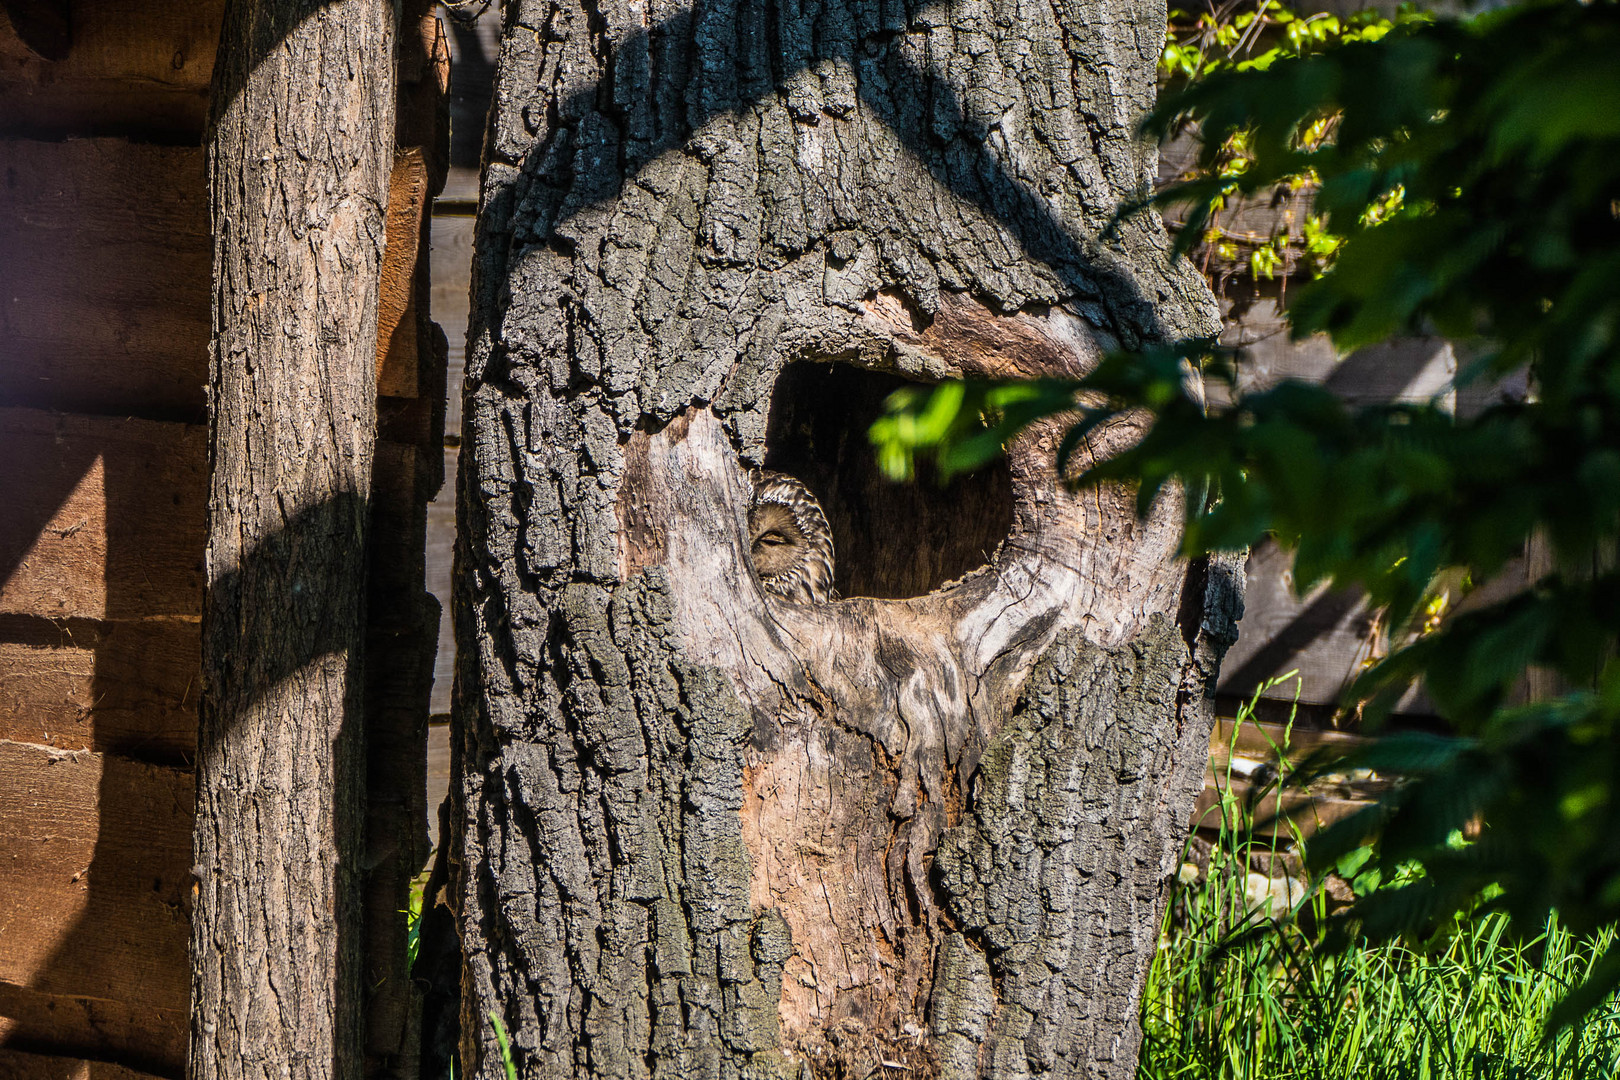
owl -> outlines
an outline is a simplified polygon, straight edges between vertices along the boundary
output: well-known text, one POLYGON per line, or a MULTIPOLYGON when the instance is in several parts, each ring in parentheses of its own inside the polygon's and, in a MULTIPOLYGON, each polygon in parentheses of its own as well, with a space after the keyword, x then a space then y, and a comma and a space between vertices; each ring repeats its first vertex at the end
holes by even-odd
POLYGON ((801 481, 779 472, 759 472, 747 519, 752 563, 766 591, 795 603, 825 602, 837 598, 834 589, 834 551, 830 529, 817 499, 801 481))

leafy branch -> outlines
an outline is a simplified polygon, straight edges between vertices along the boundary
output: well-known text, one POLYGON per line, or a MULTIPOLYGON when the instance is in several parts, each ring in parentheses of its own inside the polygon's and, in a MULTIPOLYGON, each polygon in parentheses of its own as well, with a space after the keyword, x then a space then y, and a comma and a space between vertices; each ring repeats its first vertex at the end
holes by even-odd
MULTIPOLYGON (((1424 873, 1356 911, 1370 932, 1414 932, 1470 902, 1503 909, 1533 929, 1553 911, 1578 932, 1620 920, 1620 419, 1620 6, 1611 0, 1540 0, 1466 20, 1410 20, 1350 36, 1288 44, 1289 22, 1267 5, 1249 24, 1205 27, 1214 45, 1176 38, 1175 65, 1199 77, 1172 90, 1144 127, 1154 137, 1194 122, 1204 138, 1196 173, 1158 198, 1187 209, 1182 250, 1204 236, 1221 201, 1309 179, 1328 260, 1287 311, 1295 337, 1325 332, 1342 353, 1404 333, 1444 333, 1473 357, 1457 379, 1491 386, 1497 402, 1476 415, 1454 416, 1439 401, 1352 409, 1321 387, 1290 382, 1243 396, 1229 355, 1205 341, 1110 356, 1085 378, 1068 382, 954 384, 898 396, 872 435, 890 475, 907 475, 917 454, 936 455, 944 475, 981 464, 1037 417, 1076 413, 1060 452, 1060 469, 1097 428, 1125 412, 1152 417, 1138 444, 1077 473, 1074 484, 1135 483, 1143 509, 1167 483, 1219 496, 1186 502, 1185 553, 1241 549, 1270 534, 1296 547, 1296 586, 1363 587, 1407 642, 1361 676, 1349 693, 1372 723, 1419 679, 1456 736, 1397 736, 1366 751, 1366 765, 1407 779, 1377 810, 1328 830, 1313 850, 1326 859, 1376 836, 1385 868, 1412 862, 1424 873), (1535 544, 1547 549, 1549 570, 1515 595, 1464 615, 1435 619, 1432 584, 1440 576, 1486 582, 1535 544), (1230 407, 1208 413, 1189 374, 1230 385, 1230 407), (1521 692, 1529 671, 1544 672, 1566 692, 1527 706, 1521 692)), ((1620 985, 1620 952, 1612 953, 1552 1016, 1554 1031, 1620 985)))
MULTIPOLYGON (((1171 10, 1159 68, 1167 88, 1174 91, 1223 72, 1264 71, 1279 61, 1296 59, 1349 43, 1379 41, 1394 29, 1431 21, 1429 15, 1407 4, 1391 19, 1375 11, 1361 11, 1342 19, 1327 13, 1303 16, 1272 0, 1262 0, 1250 11, 1251 0, 1230 0, 1225 4, 1194 16, 1181 9, 1171 10)), ((1248 250, 1247 266, 1253 278, 1270 280, 1299 259, 1318 277, 1330 264, 1343 238, 1327 230, 1323 215, 1308 209, 1320 178, 1310 170, 1278 179, 1263 195, 1263 203, 1306 207, 1296 232, 1291 213, 1281 229, 1264 238, 1223 228, 1220 223, 1229 203, 1245 194, 1239 178, 1254 161, 1247 131, 1238 130, 1217 141, 1204 141, 1201 158, 1174 178, 1175 182, 1214 181, 1203 195, 1202 212, 1180 232, 1183 251, 1199 243, 1210 254, 1229 264, 1237 261, 1243 248, 1248 250)), ((1303 127, 1296 136, 1301 147, 1315 148, 1329 139, 1338 121, 1338 111, 1328 111, 1303 127)), ((1376 208, 1373 220, 1386 216, 1394 206, 1376 208)), ((1385 197, 1388 203, 1399 204, 1398 190, 1385 197)))

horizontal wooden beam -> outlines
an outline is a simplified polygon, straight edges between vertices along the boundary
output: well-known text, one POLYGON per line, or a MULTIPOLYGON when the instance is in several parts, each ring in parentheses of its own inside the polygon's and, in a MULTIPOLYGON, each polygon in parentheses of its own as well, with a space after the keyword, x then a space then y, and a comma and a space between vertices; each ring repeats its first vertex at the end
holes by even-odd
POLYGON ((67 1044, 114 1060, 123 1052, 146 1056, 165 1046, 182 1048, 188 998, 187 909, 190 880, 193 781, 190 773, 90 752, 66 753, 24 743, 0 741, 0 821, 6 822, 6 841, 0 863, 0 916, 6 947, 0 950, 0 1015, 6 1016, 7 1042, 67 1044), (97 1013, 126 1014, 135 1009, 146 1018, 144 1029, 123 1032, 139 1045, 110 1045, 96 1024, 97 1013))
POLYGON ((0 185, 0 320, 6 362, 0 365, 0 402, 90 413, 203 420, 210 326, 209 301, 212 255, 203 153, 200 148, 141 145, 115 139, 75 139, 62 142, 0 141, 6 183, 0 185))
POLYGON ((61 750, 93 749, 171 765, 189 763, 195 750, 200 661, 199 626, 194 620, 156 619, 104 622, 0 616, 0 739, 28 742, 61 750))
POLYGON ((207 465, 206 432, 200 426, 0 408, 0 491, 7 492, 7 512, 0 515, 0 615, 119 620, 169 617, 195 620, 201 614, 207 465))
POLYGON ((162 1080, 158 1076, 109 1062, 0 1049, 0 1080, 162 1080))
MULTIPOLYGON (((46 136, 108 134, 199 139, 207 116, 207 97, 223 14, 223 0, 200 0, 184 3, 153 3, 148 0, 73 0, 67 28, 71 41, 51 48, 35 28, 32 43, 7 21, 0 21, 0 132, 46 136), (40 54, 40 45, 60 55, 49 58, 40 54)), ((25 0, 13 6, 35 9, 67 5, 25 0)))

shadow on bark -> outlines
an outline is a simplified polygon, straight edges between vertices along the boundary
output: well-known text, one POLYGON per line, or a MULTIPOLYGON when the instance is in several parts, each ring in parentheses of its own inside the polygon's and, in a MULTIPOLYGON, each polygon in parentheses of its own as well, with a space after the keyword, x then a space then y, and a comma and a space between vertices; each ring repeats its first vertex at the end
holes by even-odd
MULTIPOLYGON (((1080 241, 1074 230, 1084 225, 1117 239, 1119 207, 1113 202, 1085 207, 1087 222, 1065 223, 990 151, 992 131, 965 109, 959 90, 943 77, 915 66, 895 45, 906 24, 928 13, 945 22, 944 4, 923 4, 897 24, 858 38, 852 25, 846 39, 817 32, 813 52, 807 42, 796 57, 767 23, 767 5, 717 5, 702 12, 694 29, 696 8, 686 9, 651 28, 633 31, 608 49, 604 67, 644 74, 661 42, 683 43, 695 37, 695 49, 721 55, 744 54, 736 84, 719 90, 692 92, 690 81, 696 62, 685 73, 690 82, 669 97, 682 103, 678 115, 639 131, 632 117, 630 138, 614 143, 612 133, 595 124, 589 135, 605 139, 600 175, 575 178, 590 195, 589 203, 553 208, 518 207, 510 184, 486 191, 481 199, 480 230, 503 231, 517 213, 531 212, 530 236, 554 236, 573 215, 617 200, 626 184, 660 156, 683 145, 708 123, 780 93, 791 79, 831 63, 849 67, 858 100, 886 125, 943 191, 990 214, 1013 235, 1027 258, 1048 268, 1068 289, 1083 310, 1099 300, 1126 333, 1126 347, 1185 334, 1187 328, 1164 325, 1154 298, 1143 294, 1126 261, 1108 257, 1103 243, 1080 241), (891 85, 925 87, 929 115, 898 115, 883 92, 891 85)), ((609 79, 576 92, 560 107, 561 127, 568 128, 598 110, 634 117, 649 110, 615 100, 616 80, 609 79)), ((523 176, 563 165, 535 153, 520 165, 523 176)))

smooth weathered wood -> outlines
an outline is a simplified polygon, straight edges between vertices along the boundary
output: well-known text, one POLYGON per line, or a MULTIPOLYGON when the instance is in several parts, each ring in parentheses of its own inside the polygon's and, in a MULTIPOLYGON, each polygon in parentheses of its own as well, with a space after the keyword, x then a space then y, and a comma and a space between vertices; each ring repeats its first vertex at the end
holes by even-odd
POLYGON ((389 186, 386 232, 387 240, 379 286, 377 360, 377 391, 380 396, 415 398, 419 393, 420 348, 417 303, 420 243, 429 195, 429 178, 423 151, 417 147, 404 148, 395 155, 389 186))
POLYGON ((24 1053, 19 1051, 0 1049, 0 1080, 165 1080, 154 1075, 104 1061, 92 1061, 71 1057, 24 1053))
MULTIPOLYGON (((443 327, 449 350, 447 375, 449 384, 445 428, 450 435, 458 437, 462 434, 461 388, 466 344, 473 250, 474 220, 470 217, 435 217, 432 221, 431 244, 431 309, 435 320, 443 327)), ((453 185, 467 183, 468 179, 464 171, 453 170, 449 182, 453 185)), ((471 196, 476 198, 476 178, 472 177, 471 196)))
POLYGON ((138 0, 72 0, 68 30, 70 41, 65 56, 58 60, 44 59, 19 39, 7 20, 0 19, 0 134, 22 133, 48 137, 95 135, 118 135, 195 144, 205 122, 209 81, 220 31, 223 0, 167 4, 138 0))
POLYGON ((1292 554, 1268 540, 1255 548, 1248 560, 1249 591, 1239 638, 1227 655, 1218 692, 1245 700, 1264 687, 1263 696, 1278 700, 1337 705, 1350 681, 1385 650, 1384 629, 1362 595, 1347 591, 1330 591, 1320 585, 1298 596, 1291 571, 1292 554), (1291 671, 1297 674, 1276 682, 1291 671))
POLYGON ((149 619, 119 622, 58 621, 0 616, 0 739, 23 741, 62 750, 97 750, 160 763, 189 763, 195 751, 197 702, 200 695, 200 645, 197 619, 149 619))
POLYGON ((0 925, 5 928, 0 956, 0 1006, 11 1041, 67 1043, 106 1058, 128 1053, 142 1059, 160 1050, 171 1068, 182 1067, 188 990, 186 954, 192 796, 190 773, 85 751, 69 753, 18 742, 0 741, 0 817, 8 832, 0 860, 0 925), (133 1010, 146 1017, 139 1029, 117 1022, 133 1010), (111 1014, 105 1029, 94 1020, 98 1011, 111 1014))
MULTIPOLYGON (((891 1067, 947 1077, 1133 1076, 1140 987, 1207 753, 1207 695, 1232 625, 1240 572, 1229 560, 1190 569, 1175 558, 1180 494, 1169 491, 1144 521, 1123 488, 1069 494, 1051 472, 1057 425, 1029 432, 998 474, 974 478, 952 499, 883 493, 858 408, 871 388, 900 379, 1083 373, 1110 347, 1215 330, 1214 301, 1150 216, 1115 221, 1118 200, 1148 186, 1154 162, 1132 127, 1149 102, 1164 13, 1158 4, 980 6, 697 7, 607 0, 589 12, 520 0, 508 6, 480 207, 461 453, 454 764, 442 895, 459 915, 465 969, 434 987, 462 997, 458 1076, 501 1076, 489 1012, 503 1021, 525 1077, 876 1076, 891 1067), (836 577, 848 600, 800 606, 769 598, 752 574, 743 533, 751 468, 787 464, 837 480, 816 493, 847 529, 836 577)), ((1141 434, 1130 421, 1100 431, 1085 452, 1105 456, 1141 434)))
POLYGON ((1239 391, 1247 394, 1265 391, 1285 379, 1322 383, 1352 407, 1395 402, 1438 402, 1447 409, 1455 405, 1457 391, 1452 385, 1459 368, 1454 347, 1443 339, 1431 337, 1401 338, 1339 356, 1325 334, 1296 341, 1290 335, 1283 303, 1285 296, 1275 283, 1230 288, 1223 303, 1226 324, 1221 342, 1237 350, 1239 391))
MULTIPOLYGON (((474 218, 435 216, 431 222, 431 308, 434 318, 443 328, 447 343, 445 432, 458 446, 462 435, 462 389, 473 250, 474 218)), ((451 625, 451 572, 456 535, 456 503, 455 484, 457 449, 444 450, 446 483, 428 509, 427 536, 427 586, 440 602, 442 615, 430 710, 433 715, 449 714, 455 658, 455 643, 451 625)), ((452 167, 443 196, 476 201, 478 188, 476 168, 452 167)), ((459 89, 467 69, 459 64, 452 73, 459 89)), ((437 835, 437 817, 429 824, 437 835)), ((437 803, 430 799, 430 811, 436 812, 437 803)), ((464 109, 455 115, 464 117, 472 111, 464 109)))
MULTIPOLYGON (((469 23, 465 18, 472 10, 465 7, 456 12, 464 17, 447 19, 446 27, 451 58, 451 88, 448 100, 451 124, 451 166, 477 174, 481 160, 481 154, 496 77, 496 65, 500 49, 501 13, 498 6, 492 5, 478 12, 469 23)), ((471 194, 461 193, 453 197, 477 199, 476 174, 471 194)))
POLYGON ((232 0, 227 9, 214 85, 208 148, 211 216, 215 234, 213 342, 210 370, 212 462, 194 856, 199 889, 192 924, 193 1003, 190 1066, 193 1080, 321 1080, 359 1077, 364 1070, 361 893, 364 818, 363 675, 368 508, 376 427, 377 302, 394 134, 396 8, 383 0, 232 0))
POLYGON ((455 643, 451 625, 452 574, 456 533, 456 499, 455 484, 458 450, 442 450, 446 482, 427 509, 426 542, 426 586, 440 604, 441 617, 429 712, 434 716, 447 716, 450 711, 454 667, 455 643))
POLYGON ((71 44, 71 28, 68 14, 69 0, 0 0, 0 11, 17 37, 29 50, 42 59, 56 61, 67 57, 71 44))
POLYGON ((448 795, 451 776, 450 745, 451 733, 449 723, 437 722, 430 725, 427 736, 426 781, 426 804, 428 819, 430 846, 436 850, 441 840, 439 833, 439 809, 448 795))
MULTIPOLYGON (((1268 541, 1256 547, 1249 562, 1249 585, 1240 637, 1223 665, 1220 693, 1246 700, 1265 684, 1293 670, 1300 674, 1264 691, 1266 699, 1335 709, 1342 705, 1341 692, 1366 664, 1387 652, 1386 629, 1358 593, 1328 591, 1319 586, 1301 596, 1293 579, 1291 554, 1268 541)), ((1238 391, 1244 394, 1260 393, 1287 379, 1323 384, 1353 408, 1393 402, 1435 402, 1446 409, 1477 410, 1502 391, 1485 387, 1455 387, 1458 363, 1455 347, 1440 338, 1402 338, 1339 357, 1324 334, 1297 341, 1290 336, 1283 308, 1284 293, 1275 285, 1232 287, 1223 305, 1227 321, 1221 340, 1237 351, 1238 391)), ((1398 711, 1419 714, 1433 711, 1426 698, 1414 691, 1403 698, 1398 711)), ((1211 402, 1217 408, 1228 404, 1224 393, 1211 402)))
POLYGON ((195 618, 201 606, 207 456, 204 429, 198 426, 0 408, 0 490, 6 491, 7 509, 0 517, 0 614, 119 620, 164 617, 195 618))
POLYGON ((75 139, 53 143, 12 139, 0 141, 0 273, 0 334, 6 361, 0 365, 0 397, 8 403, 96 413, 202 420, 207 367, 210 242, 202 151, 194 147, 142 145, 115 139, 75 139))
POLYGON ((167 1080, 183 1080, 187 1041, 187 1016, 185 1012, 157 1011, 147 1001, 125 1002, 93 997, 54 995, 0 983, 0 1044, 60 1047, 67 1054, 90 1055, 98 1059, 122 1061, 167 1080))

